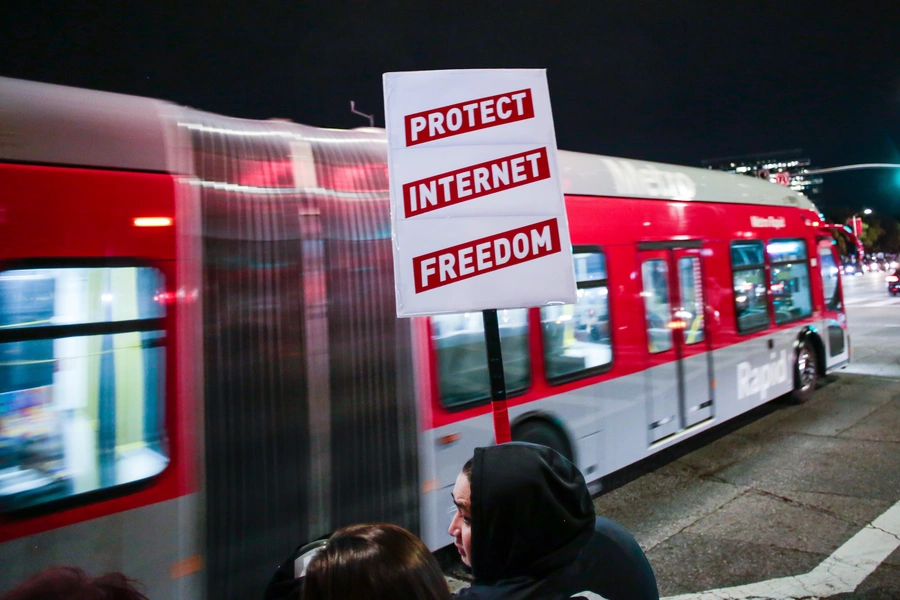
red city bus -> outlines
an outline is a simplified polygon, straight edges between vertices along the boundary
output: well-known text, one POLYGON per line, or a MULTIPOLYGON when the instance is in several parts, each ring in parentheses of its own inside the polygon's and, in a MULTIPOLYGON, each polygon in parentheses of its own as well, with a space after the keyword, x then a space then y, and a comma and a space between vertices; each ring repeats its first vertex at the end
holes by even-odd
MULTIPOLYGON (((47 564, 74 563, 92 572, 117 569, 146 583, 150 598, 240 598, 261 593, 275 566, 297 545, 352 522, 392 521, 419 533, 433 550, 449 544, 450 491, 459 469, 475 447, 493 443, 484 336, 479 312, 400 320, 395 315, 385 136, 381 129, 329 130, 282 122, 233 119, 152 100, 0 78, 0 114, 6 115, 0 162, 0 428, 0 592, 47 564)), ((837 254, 829 231, 808 199, 782 186, 719 172, 560 151, 559 173, 564 186, 578 290, 576 305, 498 310, 513 438, 549 445, 573 460, 593 486, 603 477, 783 394, 807 400, 818 377, 847 363, 850 354, 837 254)))

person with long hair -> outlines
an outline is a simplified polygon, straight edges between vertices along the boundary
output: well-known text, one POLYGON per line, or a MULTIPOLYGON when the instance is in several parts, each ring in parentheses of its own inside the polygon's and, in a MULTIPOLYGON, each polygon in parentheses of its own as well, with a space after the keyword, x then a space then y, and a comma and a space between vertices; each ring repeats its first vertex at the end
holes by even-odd
POLYGON ((2 600, 146 600, 149 599, 135 588, 137 582, 118 572, 109 573, 96 577, 91 577, 80 568, 71 566, 59 566, 48 568, 35 574, 2 596, 2 600))
POLYGON ((347 526, 334 533, 325 545, 311 561, 307 569, 302 594, 302 600, 449 600, 451 596, 447 583, 436 560, 422 541, 407 530, 391 524, 378 523, 347 526))

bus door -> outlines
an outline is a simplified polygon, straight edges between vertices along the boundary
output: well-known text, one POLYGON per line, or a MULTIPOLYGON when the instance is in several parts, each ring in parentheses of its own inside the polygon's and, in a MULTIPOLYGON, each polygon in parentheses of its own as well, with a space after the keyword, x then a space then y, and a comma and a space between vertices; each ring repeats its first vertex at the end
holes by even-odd
POLYGON ((647 379, 649 436, 651 443, 678 432, 713 416, 712 369, 705 315, 705 301, 700 242, 677 242, 679 243, 640 244, 640 261, 647 339, 647 379))
POLYGON ((822 308, 825 321, 823 328, 822 337, 826 346, 826 368, 830 369, 849 361, 849 339, 846 328, 846 316, 843 301, 841 274, 838 267, 839 257, 832 238, 821 237, 818 241, 818 253, 823 286, 824 304, 822 308))

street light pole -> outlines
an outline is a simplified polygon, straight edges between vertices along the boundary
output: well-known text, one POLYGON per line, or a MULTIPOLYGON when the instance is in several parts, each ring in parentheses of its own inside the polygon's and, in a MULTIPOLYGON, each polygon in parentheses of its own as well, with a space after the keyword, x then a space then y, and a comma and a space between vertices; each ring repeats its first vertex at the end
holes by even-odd
POLYGON ((351 100, 350 103, 351 108, 351 112, 357 115, 362 116, 368 119, 369 123, 369 127, 374 127, 374 115, 367 114, 360 111, 355 108, 355 101, 351 100))
POLYGON ((801 171, 800 174, 819 174, 835 172, 865 169, 896 168, 900 168, 900 164, 884 163, 865 163, 861 164, 845 165, 826 168, 801 171))
MULTIPOLYGON (((900 168, 900 164, 890 163, 862 163, 858 164, 843 165, 832 167, 800 171, 800 175, 813 175, 845 171, 868 169, 893 169, 900 168)), ((867 208, 862 211, 854 214, 850 217, 854 234, 859 238, 862 233, 862 220, 856 218, 861 214, 868 215, 872 213, 871 209, 867 208)))
MULTIPOLYGON (((801 170, 797 173, 804 176, 809 175, 816 175, 837 172, 867 169, 896 169, 900 168, 900 164, 890 163, 863 163, 859 164, 843 165, 819 169, 801 170)), ((871 209, 867 208, 862 211, 853 214, 850 218, 854 235, 857 238, 859 258, 862 259, 863 247, 860 237, 862 233, 862 219, 857 216, 863 214, 868 215, 872 213, 871 209)))
POLYGON ((861 214, 868 215, 872 214, 873 210, 869 208, 865 208, 864 210, 853 214, 850 218, 852 225, 854 235, 858 238, 862 235, 862 219, 857 217, 861 214))

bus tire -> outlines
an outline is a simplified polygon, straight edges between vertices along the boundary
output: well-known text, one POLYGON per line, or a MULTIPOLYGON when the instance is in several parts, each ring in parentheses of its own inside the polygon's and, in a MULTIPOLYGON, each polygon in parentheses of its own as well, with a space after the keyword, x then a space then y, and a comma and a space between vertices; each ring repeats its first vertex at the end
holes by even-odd
POLYGON ((542 419, 529 419, 516 426, 511 433, 514 441, 528 442, 546 446, 558 452, 568 460, 574 462, 571 445, 566 435, 556 426, 542 419))
POLYGON ((790 395, 791 399, 794 404, 802 404, 808 401, 812 396, 816 388, 817 376, 817 359, 816 350, 812 342, 808 339, 802 341, 797 351, 794 368, 794 388, 790 395))

